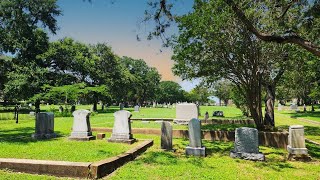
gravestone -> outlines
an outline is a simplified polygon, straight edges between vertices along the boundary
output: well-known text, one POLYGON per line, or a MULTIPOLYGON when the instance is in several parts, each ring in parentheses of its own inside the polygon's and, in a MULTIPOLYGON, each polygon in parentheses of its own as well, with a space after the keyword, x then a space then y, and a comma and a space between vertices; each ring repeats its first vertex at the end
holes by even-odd
POLYGON ((124 104, 123 103, 119 103, 120 110, 123 110, 124 108, 124 104))
POLYGON ((134 105, 134 110, 135 112, 139 112, 140 107, 137 105, 135 107, 134 105))
POLYGON ((176 105, 176 117, 173 122, 177 124, 182 124, 187 125, 190 120, 190 119, 195 118, 197 119, 198 117, 198 109, 196 104, 192 103, 181 103, 176 105))
POLYGON ((116 142, 132 144, 135 140, 132 135, 131 132, 131 127, 130 120, 131 114, 129 111, 123 110, 121 110, 114 113, 115 120, 114 123, 114 126, 112 132, 111 138, 108 139, 109 142, 116 142))
POLYGON ((205 156, 206 155, 205 150, 206 152, 206 148, 203 145, 202 147, 201 136, 201 124, 200 120, 194 118, 190 120, 188 126, 189 140, 189 144, 186 148, 186 155, 203 156, 205 156))
POLYGON ((298 110, 298 106, 295 104, 291 104, 290 106, 290 110, 298 110))
POLYGON ((91 112, 87 110, 77 110, 72 113, 74 117, 73 126, 71 134, 69 138, 71 140, 87 141, 95 139, 95 136, 92 136, 92 133, 90 123, 90 114, 91 112))
POLYGON ((172 139, 173 137, 172 133, 173 131, 172 132, 172 127, 170 123, 171 122, 167 122, 163 121, 161 127, 161 149, 170 150, 172 150, 172 139))
POLYGON ((223 117, 224 117, 224 115, 223 111, 214 111, 212 116, 223 117))
POLYGON ((35 133, 33 135, 32 133, 32 138, 37 139, 48 139, 56 137, 56 135, 54 132, 54 115, 52 112, 48 112, 44 113, 45 112, 39 112, 41 113, 36 113, 35 129, 35 133))
POLYGON ((153 108, 156 108, 156 104, 157 105, 155 101, 153 101, 153 106, 152 104, 153 108))
POLYGON ((209 114, 206 110, 205 117, 205 122, 206 124, 209 118, 209 114))
POLYGON ((249 160, 258 161, 262 161, 266 160, 264 154, 260 153, 259 150, 258 134, 258 130, 254 128, 242 127, 240 128, 236 128, 235 135, 234 150, 230 152, 230 157, 235 158, 239 158, 249 160))
POLYGON ((303 156, 307 158, 308 158, 308 151, 305 145, 304 128, 304 126, 300 125, 293 125, 289 127, 289 132, 287 149, 289 154, 288 159, 290 160, 293 158, 291 157, 297 156, 295 157, 303 156))
POLYGON ((37 114, 33 111, 30 111, 29 114, 31 116, 35 116, 37 114))
POLYGON ((282 111, 283 107, 282 104, 279 103, 278 106, 278 111, 282 111))

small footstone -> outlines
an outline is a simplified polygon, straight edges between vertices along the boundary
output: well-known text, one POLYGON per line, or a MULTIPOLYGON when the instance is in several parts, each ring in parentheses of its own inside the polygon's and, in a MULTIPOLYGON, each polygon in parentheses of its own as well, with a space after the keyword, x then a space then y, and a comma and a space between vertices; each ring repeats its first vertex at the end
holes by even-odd
POLYGON ((105 138, 105 133, 98 133, 97 135, 97 139, 103 140, 101 139, 105 138))

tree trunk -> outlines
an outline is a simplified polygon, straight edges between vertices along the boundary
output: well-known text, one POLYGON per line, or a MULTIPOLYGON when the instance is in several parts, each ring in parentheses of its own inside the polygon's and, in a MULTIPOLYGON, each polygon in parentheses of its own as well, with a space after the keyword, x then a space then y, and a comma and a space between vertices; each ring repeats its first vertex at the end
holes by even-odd
POLYGON ((260 79, 259 81, 258 78, 256 83, 251 83, 253 84, 248 86, 246 91, 247 99, 248 104, 251 115, 255 122, 257 130, 263 130, 264 128, 264 126, 262 114, 261 93, 261 84, 260 79))
POLYGON ((228 99, 225 99, 224 102, 225 106, 229 105, 228 104, 228 99))
POLYGON ((93 111, 97 111, 97 103, 96 100, 93 104, 93 111))
POLYGON ((36 113, 40 112, 40 101, 38 98, 35 102, 35 109, 36 113))
POLYGON ((275 89, 276 89, 275 85, 267 85, 266 88, 267 93, 265 103, 265 111, 264 124, 270 126, 275 126, 274 112, 275 94, 275 89))

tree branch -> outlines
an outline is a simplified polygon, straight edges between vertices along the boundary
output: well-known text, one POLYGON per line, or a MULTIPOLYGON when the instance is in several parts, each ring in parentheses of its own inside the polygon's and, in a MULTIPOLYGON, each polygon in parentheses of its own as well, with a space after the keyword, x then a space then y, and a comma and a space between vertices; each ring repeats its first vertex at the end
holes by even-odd
POLYGON ((298 45, 303 48, 315 55, 319 57, 320 57, 320 47, 317 46, 297 35, 284 35, 284 36, 265 34, 267 33, 260 32, 254 27, 252 23, 238 7, 233 1, 234 0, 224 0, 232 9, 238 18, 242 21, 249 31, 256 35, 258 38, 264 41, 282 43, 289 43, 298 45))

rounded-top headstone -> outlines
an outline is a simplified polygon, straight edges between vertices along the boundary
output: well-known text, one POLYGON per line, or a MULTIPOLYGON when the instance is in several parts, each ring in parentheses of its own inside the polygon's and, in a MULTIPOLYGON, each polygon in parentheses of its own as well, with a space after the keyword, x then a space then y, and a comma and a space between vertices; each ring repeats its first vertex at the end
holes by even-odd
POLYGON ((202 147, 201 138, 201 125, 200 120, 199 120, 195 118, 194 118, 190 120, 188 125, 189 139, 189 146, 192 147, 202 147))

